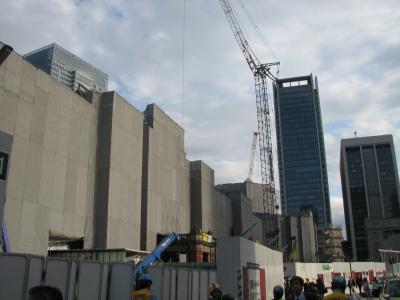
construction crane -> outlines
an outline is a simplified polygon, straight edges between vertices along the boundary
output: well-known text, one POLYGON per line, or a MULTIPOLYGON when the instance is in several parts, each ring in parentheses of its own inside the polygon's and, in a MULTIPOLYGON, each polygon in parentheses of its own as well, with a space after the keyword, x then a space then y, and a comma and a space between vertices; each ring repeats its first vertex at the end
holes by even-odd
POLYGON ((254 166, 255 152, 256 152, 257 140, 258 132, 253 132, 253 137, 251 146, 251 150, 249 160, 249 164, 247 181, 251 181, 253 173, 254 166))
POLYGON ((219 0, 235 38, 254 76, 255 82, 255 88, 257 112, 258 132, 262 183, 263 207, 265 216, 264 221, 264 232, 266 245, 277 249, 278 224, 275 217, 276 211, 275 186, 273 163, 273 152, 271 132, 270 115, 268 103, 268 97, 267 84, 269 79, 275 82, 277 79, 270 70, 275 66, 279 69, 279 62, 267 63, 260 63, 260 62, 249 45, 245 37, 237 19, 235 16, 231 6, 229 0, 219 0))

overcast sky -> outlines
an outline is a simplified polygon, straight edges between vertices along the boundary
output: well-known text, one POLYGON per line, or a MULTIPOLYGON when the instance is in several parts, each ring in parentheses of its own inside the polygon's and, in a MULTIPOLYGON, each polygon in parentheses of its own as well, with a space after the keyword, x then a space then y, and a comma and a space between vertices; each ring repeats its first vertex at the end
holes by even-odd
MULTIPOLYGON (((148 103, 156 103, 180 124, 185 128, 186 150, 189 160, 202 159, 215 170, 216 183, 243 181, 247 176, 252 133, 257 128, 253 77, 237 45, 218 0, 112 0, 3 0, 0 12, 0 39, 22 54, 54 42, 68 49, 109 74, 109 88, 115 90, 142 111, 148 103)), ((269 0, 230 0, 251 46, 261 62, 271 62, 277 59, 281 62, 280 78, 311 74, 318 75, 328 168, 333 222, 344 225, 339 163, 340 139, 354 136, 355 129, 359 136, 393 134, 399 158, 400 120, 400 0, 277 1, 269 0), (245 2, 245 9, 240 5, 245 2)), ((260 178, 257 161, 255 177, 260 178)))

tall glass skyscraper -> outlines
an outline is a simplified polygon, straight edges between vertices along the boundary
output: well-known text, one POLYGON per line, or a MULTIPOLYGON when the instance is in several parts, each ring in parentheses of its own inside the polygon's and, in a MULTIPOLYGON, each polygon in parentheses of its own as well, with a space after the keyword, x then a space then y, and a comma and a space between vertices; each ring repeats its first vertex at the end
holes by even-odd
POLYGON ((347 237, 352 247, 352 255, 354 260, 366 260, 375 256, 382 245, 382 241, 388 238, 391 234, 400 232, 400 228, 389 224, 393 220, 400 217, 399 183, 392 135, 377 136, 342 139, 341 145, 340 168, 344 203, 347 237), (375 227, 374 221, 379 221, 379 233, 375 227))
POLYGON ((281 206, 283 214, 297 214, 303 210, 311 210, 317 224, 331 224, 331 215, 323 131, 321 117, 317 78, 313 79, 312 74, 305 76, 277 80, 274 86, 274 99, 277 143, 281 201, 281 206))
POLYGON ((94 90, 99 92, 103 92, 107 91, 108 81, 108 75, 72 53, 58 45, 54 43, 24 55, 24 58, 31 63, 44 71, 59 81, 65 84, 75 91, 82 85, 89 90, 94 90))

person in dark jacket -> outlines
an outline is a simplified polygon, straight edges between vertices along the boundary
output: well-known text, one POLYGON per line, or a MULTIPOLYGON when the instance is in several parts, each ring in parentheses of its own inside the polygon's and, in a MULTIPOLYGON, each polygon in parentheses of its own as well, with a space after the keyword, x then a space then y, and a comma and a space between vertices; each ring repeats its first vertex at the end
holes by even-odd
POLYGON ((362 277, 360 274, 358 277, 357 275, 356 281, 356 285, 357 285, 359 289, 359 293, 362 294, 362 288, 363 282, 362 277))
POLYGON ((295 276, 291 278, 290 283, 294 294, 288 297, 287 300, 319 300, 319 297, 316 295, 311 293, 303 292, 304 284, 304 279, 298 276, 295 276))
POLYGON ((324 283, 321 278, 318 278, 316 283, 316 287, 317 287, 321 300, 323 298, 325 293, 327 293, 327 289, 324 284, 324 283))
POLYGON ((63 300, 63 296, 60 290, 57 288, 50 286, 37 286, 31 288, 28 293, 28 300, 63 300))

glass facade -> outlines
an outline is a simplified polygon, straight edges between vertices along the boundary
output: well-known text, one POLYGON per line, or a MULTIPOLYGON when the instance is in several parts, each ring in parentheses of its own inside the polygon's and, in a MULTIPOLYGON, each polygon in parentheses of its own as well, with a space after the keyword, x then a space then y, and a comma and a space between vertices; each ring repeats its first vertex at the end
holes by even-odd
POLYGON ((314 83, 312 75, 297 78, 279 79, 275 85, 274 92, 274 99, 276 118, 276 127, 278 151, 279 172, 282 210, 284 214, 295 214, 307 209, 312 210, 317 224, 331 224, 331 219, 324 143, 319 102, 318 88, 314 83))
POLYGON ((400 217, 400 209, 398 196, 397 191, 397 182, 392 153, 391 145, 387 144, 388 145, 380 145, 376 147, 378 161, 380 182, 382 191, 382 199, 385 218, 389 218, 400 217))
POLYGON ((366 224, 368 220, 382 220, 392 218, 400 217, 400 207, 398 195, 398 181, 392 138, 391 136, 381 136, 377 137, 368 137, 342 140, 342 151, 345 155, 345 159, 341 158, 341 173, 343 189, 343 194, 346 213, 346 219, 347 235, 350 242, 352 242, 353 254, 357 260, 362 261, 367 260, 374 253, 369 253, 368 248, 368 235, 366 224))
POLYGON ((99 92, 103 92, 107 91, 108 85, 108 75, 67 50, 55 44, 50 45, 39 49, 25 55, 24 58, 31 63, 46 72, 59 81, 70 87, 72 90, 77 90, 80 84, 90 90, 94 90, 99 92))

